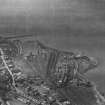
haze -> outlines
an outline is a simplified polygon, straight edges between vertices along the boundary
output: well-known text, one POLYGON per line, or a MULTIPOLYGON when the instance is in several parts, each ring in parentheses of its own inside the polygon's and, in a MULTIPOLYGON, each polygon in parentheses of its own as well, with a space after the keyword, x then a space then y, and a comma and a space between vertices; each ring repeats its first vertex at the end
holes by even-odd
POLYGON ((47 45, 53 47, 60 49, 67 50, 74 50, 76 49, 82 51, 91 56, 96 57, 99 61, 100 63, 98 69, 88 75, 88 77, 96 82, 100 88, 100 90, 104 90, 105 86, 104 85, 105 77, 104 79, 105 71, 105 35, 104 37, 105 29, 105 1, 103 0, 0 0, 0 34, 4 36, 11 35, 34 35, 36 40, 36 38, 37 38, 47 45))
POLYGON ((104 4, 105 4, 104 0, 0 0, 0 32, 3 33, 32 33, 38 33, 42 34, 41 33, 45 34, 49 32, 55 32, 55 31, 60 34, 63 33, 64 35, 64 33, 77 35, 82 33, 86 35, 88 34, 92 34, 92 35, 97 33, 98 34, 101 32, 103 36, 105 25, 105 21, 104 16, 105 12, 105 8, 104 4))

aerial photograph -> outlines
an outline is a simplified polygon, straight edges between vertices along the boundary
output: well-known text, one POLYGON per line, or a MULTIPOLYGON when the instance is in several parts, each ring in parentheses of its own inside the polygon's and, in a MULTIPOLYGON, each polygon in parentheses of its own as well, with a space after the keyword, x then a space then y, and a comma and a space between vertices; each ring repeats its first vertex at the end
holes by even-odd
POLYGON ((0 0, 0 105, 105 105, 105 0, 0 0))

